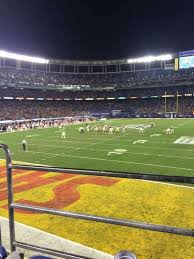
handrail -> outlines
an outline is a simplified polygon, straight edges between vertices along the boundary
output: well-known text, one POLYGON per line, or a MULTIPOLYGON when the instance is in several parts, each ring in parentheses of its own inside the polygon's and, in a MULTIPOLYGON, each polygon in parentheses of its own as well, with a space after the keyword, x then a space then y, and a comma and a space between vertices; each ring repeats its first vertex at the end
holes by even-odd
POLYGON ((160 232, 168 233, 185 236, 194 236, 194 230, 190 229, 171 227, 163 225, 153 224, 148 223, 144 222, 132 221, 120 219, 93 215, 80 213, 76 213, 72 212, 59 210, 48 208, 17 203, 14 203, 10 205, 12 208, 19 209, 36 212, 40 213, 44 213, 54 215, 73 218, 78 219, 93 221, 116 225, 124 226, 143 229, 160 232))
POLYGON ((39 213, 44 213, 66 217, 70 217, 75 219, 79 219, 105 223, 110 224, 130 227, 149 230, 154 231, 179 235, 186 236, 194 237, 194 230, 192 229, 181 228, 170 226, 161 225, 143 222, 133 221, 122 219, 112 218, 87 214, 77 213, 67 211, 63 211, 55 209, 33 206, 26 204, 15 203, 13 199, 13 188, 12 173, 12 169, 45 171, 48 172, 50 171, 58 173, 66 173, 95 176, 100 176, 121 178, 138 179, 156 181, 169 181, 183 183, 194 183, 194 177, 189 177, 162 175, 158 175, 146 174, 110 172, 104 171, 91 170, 73 169, 68 168, 68 169, 52 167, 40 166, 23 165, 17 164, 12 165, 12 160, 11 153, 7 145, 1 144, 0 143, 0 147, 5 151, 6 159, 7 187, 8 185, 8 199, 9 221, 9 225, 10 243, 11 251, 15 251, 17 247, 25 248, 30 250, 47 253, 48 254, 70 259, 90 259, 79 255, 70 254, 30 244, 19 242, 15 240, 15 230, 14 209, 21 209, 29 211, 33 211, 39 213))
POLYGON ((4 150, 6 158, 6 172, 7 178, 8 196, 8 201, 9 219, 9 227, 10 241, 10 245, 11 251, 15 251, 16 249, 15 244, 14 246, 15 236, 15 227, 14 212, 14 208, 10 207, 13 202, 13 190, 12 171, 12 157, 11 152, 8 147, 8 146, 4 144, 0 144, 0 148, 4 150))
POLYGON ((140 173, 125 172, 111 171, 88 170, 78 169, 66 168, 62 168, 39 166, 23 165, 17 164, 13 164, 12 167, 13 169, 28 170, 33 170, 49 172, 50 171, 58 173, 67 173, 84 175, 95 176, 115 177, 118 178, 137 179, 155 181, 173 182, 180 183, 194 184, 194 177, 186 176, 180 176, 160 175, 156 174, 140 173))

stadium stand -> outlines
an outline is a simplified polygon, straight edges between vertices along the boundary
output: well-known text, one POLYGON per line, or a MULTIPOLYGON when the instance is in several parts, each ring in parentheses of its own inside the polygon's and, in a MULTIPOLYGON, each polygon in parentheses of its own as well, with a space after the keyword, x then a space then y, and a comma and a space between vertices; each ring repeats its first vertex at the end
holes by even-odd
MULTIPOLYGON (((0 59, 0 131, 6 131, 30 129, 36 127, 47 127, 56 125, 59 126, 61 122, 75 122, 91 120, 95 117, 105 117, 109 118, 116 117, 166 117, 174 115, 177 117, 194 117, 194 69, 175 70, 170 66, 164 62, 160 62, 162 66, 153 68, 147 65, 141 70, 136 69, 135 66, 129 65, 130 69, 125 70, 120 68, 128 61, 108 61, 107 66, 105 61, 100 63, 102 71, 98 73, 93 71, 95 63, 88 62, 87 68, 87 72, 81 74, 79 65, 71 65, 74 63, 69 61, 73 71, 69 72, 65 70, 69 63, 63 65, 64 61, 51 61, 51 64, 45 65, 45 69, 41 69, 33 63, 26 69, 18 60, 13 66, 6 65, 6 59, 0 59), (108 67, 116 62, 116 71, 108 71, 108 67), (58 67, 59 71, 52 71, 51 65, 58 67)), ((187 229, 181 229, 173 227, 154 225, 147 223, 130 222, 81 214, 77 215, 73 213, 68 213, 73 218, 84 219, 118 225, 134 227, 134 223, 139 228, 187 236, 193 236, 193 230, 187 229)), ((0 145, 5 150, 7 161, 8 181, 9 209, 10 216, 14 209, 25 209, 40 212, 39 208, 31 208, 24 204, 14 204, 13 200, 11 172, 12 169, 36 169, 36 167, 31 167, 24 165, 17 165, 10 167, 11 163, 11 157, 6 146, 0 145)), ((136 259, 135 255, 126 251, 121 251, 115 257, 115 259, 129 258, 136 259)), ((15 250, 15 246, 22 247, 23 244, 15 241, 15 237, 10 235, 12 252, 15 250)), ((12 254, 7 257, 7 253, 4 249, 2 258, 23 258, 18 254, 12 254)), ((52 214, 66 216, 64 212, 54 211, 43 209, 42 211, 52 214)), ((41 170, 46 171, 63 172, 58 168, 50 168, 42 167, 41 170)), ((10 218, 10 233, 14 233, 14 217, 10 218)), ((94 173, 93 171, 83 172, 78 171, 84 175, 99 175, 99 172, 94 173)), ((104 172, 104 176, 115 177, 115 173, 104 172)), ((157 177, 154 180, 162 179, 162 176, 155 175, 149 177, 157 177)), ((147 179, 144 174, 141 179, 147 179)), ((175 176, 171 180, 175 182, 175 176)), ((30 257, 33 258, 44 258, 42 257, 30 257)), ((63 173, 66 173, 65 168, 63 173)))
POLYGON ((143 71, 131 72, 99 74, 61 74, 36 71, 20 70, 18 71, 14 69, 2 69, 1 67, 0 74, 1 84, 9 86, 19 86, 34 87, 45 88, 43 87, 52 88, 59 88, 65 85, 78 85, 87 86, 93 88, 100 86, 114 85, 114 88, 124 88, 151 87, 152 85, 157 86, 164 86, 173 84, 180 85, 178 84, 190 83, 194 81, 193 77, 194 73, 193 69, 183 70, 178 71, 172 70, 159 70, 143 71))
POLYGON ((39 118, 62 117, 68 116, 123 117, 165 117, 167 112, 175 113, 177 117, 192 117, 194 113, 194 89, 193 85, 194 77, 194 68, 175 70, 172 60, 169 64, 163 61, 159 62, 153 62, 153 65, 145 65, 139 69, 138 65, 133 65, 127 64, 127 60, 99 61, 74 61, 52 60, 48 62, 52 64, 42 66, 31 63, 27 66, 26 62, 14 61, 7 59, 0 59, 0 116, 1 120, 9 120, 39 118), (95 72, 95 64, 101 68, 101 72, 95 72), (84 65, 88 70, 85 72, 79 72, 84 65), (68 73, 68 66, 73 69, 68 73), (113 71, 109 70, 110 66, 114 67, 113 71), (177 95, 178 97, 178 110, 177 107, 177 95))
MULTIPOLYGON (((95 62, 88 62, 87 72, 81 73, 78 65, 79 61, 50 61, 57 64, 50 65, 43 68, 32 63, 27 69, 25 65, 18 61, 11 66, 9 59, 0 59, 0 120, 12 120, 54 118, 72 116, 107 117, 167 117, 174 113, 176 117, 194 117, 194 89, 193 85, 194 77, 194 69, 184 69, 176 71, 171 64, 162 63, 151 68, 147 66, 140 70, 137 67, 129 66, 126 70, 122 68, 122 63, 127 61, 121 61, 117 60, 113 61, 101 62, 102 71, 98 73, 93 71, 95 62), (112 64, 116 64, 116 72, 111 72, 107 69, 112 64), (71 65, 74 72, 66 72, 66 63, 71 65), (59 72, 57 69, 58 63, 63 65, 59 65, 59 72), (177 95, 178 97, 178 108, 177 105, 177 95), (53 70, 51 66, 54 66, 53 70)), ((82 65, 86 63, 80 61, 82 65)))
MULTIPOLYGON (((164 100, 161 98, 158 99, 147 99, 129 100, 115 101, 111 100, 105 101, 68 101, 64 102, 54 101, 29 101, 25 100, 21 101, 13 100, 6 100, 0 101, 0 114, 1 120, 15 120, 20 119, 43 118, 73 116, 84 116, 105 115, 108 117, 134 117, 138 116, 145 117, 164 117, 164 100), (112 114, 114 110, 119 111, 116 115, 112 114)), ((189 117, 193 116, 194 108, 194 98, 184 97, 179 100, 179 112, 178 116, 185 116, 189 117)), ((176 112, 176 104, 174 100, 168 100, 168 109, 172 112, 176 112)))

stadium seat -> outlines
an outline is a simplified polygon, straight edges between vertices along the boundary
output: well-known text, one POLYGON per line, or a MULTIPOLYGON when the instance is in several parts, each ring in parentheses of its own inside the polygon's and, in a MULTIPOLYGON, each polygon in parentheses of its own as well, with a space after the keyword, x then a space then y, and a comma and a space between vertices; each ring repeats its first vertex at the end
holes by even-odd
POLYGON ((129 251, 121 251, 113 258, 118 259, 136 259, 136 256, 132 253, 129 251))
POLYGON ((33 256, 32 256, 28 259, 53 259, 50 257, 38 255, 35 255, 33 256))
POLYGON ((8 257, 5 258, 8 259, 23 259, 24 258, 24 254, 17 251, 12 252, 8 257))
POLYGON ((6 249, 2 246, 0 246, 0 258, 3 259, 7 257, 7 253, 6 249))

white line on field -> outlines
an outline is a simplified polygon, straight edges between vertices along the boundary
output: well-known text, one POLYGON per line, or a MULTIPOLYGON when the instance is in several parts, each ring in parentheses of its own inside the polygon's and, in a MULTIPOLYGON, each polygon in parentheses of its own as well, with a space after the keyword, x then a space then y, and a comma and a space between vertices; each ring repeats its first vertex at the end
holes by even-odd
MULTIPOLYGON (((85 147, 72 147, 62 146, 52 145, 44 144, 46 145, 41 145, 43 148, 44 146, 46 147, 63 148, 76 150, 86 150, 97 151, 110 152, 110 149, 106 149, 90 148, 88 147, 93 146, 98 144, 100 143, 92 143, 85 147)), ((138 152, 130 151, 126 151, 126 153, 134 155, 154 156, 159 157, 176 158, 190 160, 194 160, 194 157, 182 156, 170 155, 156 154, 152 153, 138 152)), ((37 146, 37 144, 29 144, 32 146, 37 146)), ((143 146, 139 146, 137 147, 146 148, 143 146)), ((156 148, 151 148, 154 149, 156 148)))
MULTIPOLYGON (((133 154, 136 155, 153 156, 161 157, 176 158, 192 160, 194 160, 194 157, 183 156, 169 155, 158 154, 150 153, 140 152, 126 151, 125 153, 133 154)), ((99 151, 110 152, 110 149, 104 149, 92 148, 88 148, 91 146, 99 144, 97 143, 92 143, 92 144, 87 146, 87 147, 73 147, 50 145, 40 145, 43 147, 52 147, 61 148, 65 149, 64 148, 76 150, 82 150, 80 149, 84 150, 99 151)), ((37 144, 29 144, 32 146, 37 146, 37 144)))
MULTIPOLYGON (((174 147, 150 147, 143 145, 134 145, 133 148, 134 148, 138 147, 137 148, 141 147, 139 148, 152 149, 157 149, 162 150, 160 149, 167 150, 173 150, 177 151, 182 150, 190 152, 194 152, 194 149, 188 149, 178 148, 178 149, 174 147)), ((90 146, 91 142, 77 141, 72 141, 66 140, 65 142, 84 144, 89 144, 90 146)), ((103 142, 103 139, 102 142, 96 142, 92 144, 98 144, 109 145, 114 146, 118 144, 116 143, 107 143, 103 142)), ((49 142, 57 142, 61 143, 61 141, 53 140, 48 140, 48 139, 44 141, 49 142)), ((120 144, 121 146, 125 146, 129 147, 129 145, 124 144, 120 144)), ((133 142, 134 141, 129 141, 129 144, 133 142)), ((43 140, 39 141, 37 142, 39 143, 43 140)), ((156 143, 161 143, 162 142, 158 142, 156 143)), ((155 143, 157 142, 153 142, 155 143)))
POLYGON ((28 152, 40 154, 52 155, 69 157, 73 157, 83 159, 95 160, 104 161, 112 162, 123 163, 132 164, 148 166, 159 167, 164 168, 168 168, 181 170, 190 171, 194 171, 194 169, 190 168, 186 168, 176 167, 172 166, 162 165, 147 163, 140 162, 124 161, 112 159, 99 158, 93 157, 81 156, 73 155, 63 154, 51 153, 36 151, 28 151, 28 152))
MULTIPOLYGON (((179 188, 183 188, 194 189, 194 187, 190 186, 180 185, 172 183, 160 182, 153 181, 149 180, 139 179, 131 179, 129 178, 128 180, 142 181, 149 182, 153 184, 158 184, 167 185, 171 187, 174 187, 175 186, 179 188)), ((18 162, 18 160, 17 163, 29 164, 25 161, 20 161, 18 162)), ((49 165, 46 165, 40 164, 38 165, 45 166, 49 167, 49 165)), ((0 159, 0 161, 5 161, 4 159, 0 159)), ((30 165, 36 165, 38 164, 34 164, 30 163, 30 165)), ((15 162, 16 164, 16 161, 14 161, 15 162)))
MULTIPOLYGON (((117 138, 106 139, 104 138, 100 140, 107 141, 111 141, 118 140, 119 136, 115 137, 117 138)), ((153 143, 159 143, 166 144, 170 144, 170 142, 164 141, 157 142, 155 141, 150 141, 153 143)), ((142 137, 146 138, 145 137, 150 137, 150 133, 148 136, 145 135, 141 136, 143 135, 139 135, 136 137, 141 139, 142 137)), ((99 140, 99 138, 85 138, 84 136, 84 139, 89 140, 99 140)), ((119 139, 120 142, 128 142, 132 140, 130 139, 123 140, 119 139)), ((69 137, 69 139, 81 139, 78 137, 69 137)), ((51 138, 50 140, 52 140, 51 138)))

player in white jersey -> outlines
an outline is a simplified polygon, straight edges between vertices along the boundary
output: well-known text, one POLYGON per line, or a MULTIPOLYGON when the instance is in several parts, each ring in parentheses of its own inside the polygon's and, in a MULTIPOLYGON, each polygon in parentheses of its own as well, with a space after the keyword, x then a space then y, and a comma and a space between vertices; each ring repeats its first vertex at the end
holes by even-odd
POLYGON ((62 139, 66 139, 66 135, 65 131, 62 131, 62 136, 61 134, 62 138, 62 139))
POLYGON ((101 125, 99 123, 97 127, 98 131, 101 131, 102 129, 101 125))
POLYGON ((174 134, 174 128, 172 127, 170 127, 170 134, 174 134))
POLYGON ((113 130, 114 131, 113 127, 109 127, 109 134, 113 134, 113 130))
POLYGON ((120 132, 120 128, 118 127, 116 127, 115 130, 116 133, 119 133, 120 132))
POLYGON ((98 131, 98 127, 96 125, 94 128, 94 132, 97 132, 98 131))
POLYGON ((107 126, 105 124, 102 128, 102 131, 105 132, 107 131, 107 126))
POLYGON ((142 127, 139 127, 139 133, 142 134, 144 133, 144 127, 140 126, 142 127))
POLYGON ((88 124, 86 127, 87 132, 91 131, 90 130, 90 126, 88 124))
POLYGON ((124 125, 122 127, 122 132, 125 133, 126 129, 124 125))
POLYGON ((79 130, 80 134, 84 134, 84 128, 83 127, 79 127, 79 130))
POLYGON ((171 134, 171 129, 169 128, 166 129, 166 134, 171 134))

